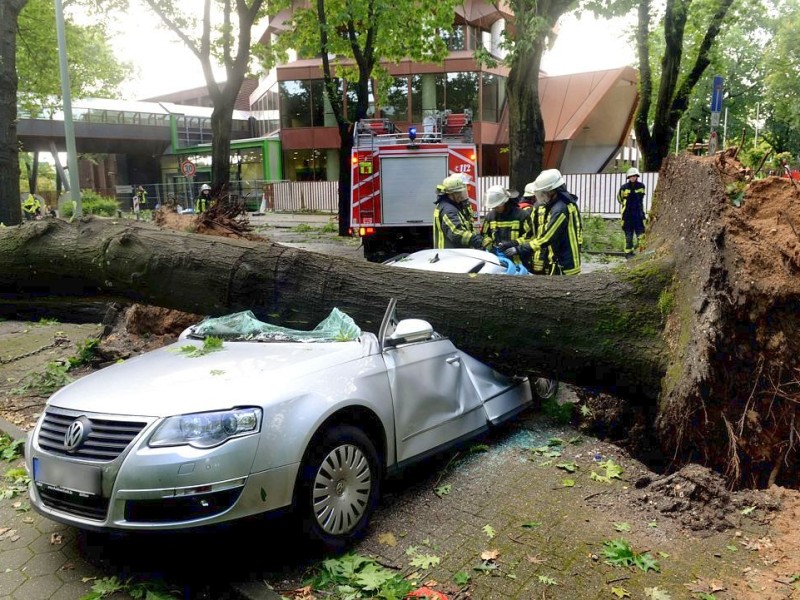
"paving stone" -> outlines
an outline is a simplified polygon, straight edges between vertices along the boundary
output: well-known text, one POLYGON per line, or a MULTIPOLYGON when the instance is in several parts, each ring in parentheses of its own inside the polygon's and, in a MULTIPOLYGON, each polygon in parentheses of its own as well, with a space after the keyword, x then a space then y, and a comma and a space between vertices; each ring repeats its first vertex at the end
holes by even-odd
MULTIPOLYGON (((6 595, 10 595, 28 579, 23 575, 21 571, 15 570, 0 572, 0 594, 6 595)), ((20 596, 21 600, 24 598, 20 596)))
POLYGON ((39 577, 48 574, 53 574, 66 563, 68 559, 60 552, 47 552, 43 553, 37 553, 28 560, 23 567, 24 574, 30 578, 39 577))
POLYGON ((33 552, 27 547, 21 546, 4 550, 0 550, 0 564, 4 570, 7 569, 19 569, 33 556, 33 552))
POLYGON ((14 597, 20 600, 48 600, 65 584, 52 574, 43 576, 29 579, 15 590, 14 597))
POLYGON ((91 592, 93 581, 85 582, 77 580, 65 584, 56 591, 49 600, 76 600, 83 597, 91 592))
POLYGON ((61 580, 65 582, 70 582, 85 577, 99 577, 103 576, 102 571, 93 565, 80 558, 69 559, 57 570, 56 575, 61 580))

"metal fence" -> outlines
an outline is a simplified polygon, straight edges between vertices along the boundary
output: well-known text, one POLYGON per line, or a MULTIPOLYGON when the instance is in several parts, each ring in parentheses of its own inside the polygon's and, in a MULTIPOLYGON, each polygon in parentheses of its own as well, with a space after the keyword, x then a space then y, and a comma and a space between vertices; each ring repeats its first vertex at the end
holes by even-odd
MULTIPOLYGON (((249 212, 257 212, 265 210, 296 213, 315 212, 336 214, 338 210, 338 181, 293 182, 289 181, 251 181, 232 181, 228 188, 229 197, 234 201, 242 201, 249 212)), ((608 174, 565 174, 567 189, 578 197, 578 203, 582 213, 597 215, 607 218, 620 218, 619 205, 616 199, 618 188, 626 182, 624 173, 608 174)), ((201 183, 177 179, 169 184, 150 184, 144 186, 148 193, 147 209, 168 202, 172 202, 188 209, 198 195, 201 183)), ((645 209, 649 212, 652 198, 658 179, 658 173, 642 173, 640 180, 646 187, 645 209)), ((478 186, 482 196, 491 185, 508 186, 508 176, 478 177, 478 186)), ((118 186, 115 195, 123 210, 130 210, 133 190, 128 186, 118 186)), ((435 192, 431 191, 432 200, 435 192)))

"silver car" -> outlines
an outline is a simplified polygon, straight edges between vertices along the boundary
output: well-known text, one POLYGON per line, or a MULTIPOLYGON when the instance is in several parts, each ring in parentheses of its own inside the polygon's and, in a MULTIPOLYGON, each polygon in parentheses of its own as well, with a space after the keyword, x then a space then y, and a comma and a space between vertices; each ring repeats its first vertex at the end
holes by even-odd
POLYGON ((363 331, 341 312, 331 328, 321 323, 313 332, 289 330, 263 323, 249 314, 247 327, 231 327, 222 319, 208 319, 184 332, 176 343, 88 375, 53 394, 27 441, 25 462, 31 478, 30 499, 36 511, 54 520, 80 528, 99 530, 172 530, 217 524, 290 507, 299 515, 309 536, 331 547, 343 547, 364 532, 378 499, 381 477, 442 449, 475 436, 521 411, 532 401, 528 379, 506 377, 464 353, 422 319, 397 320, 394 299, 389 304, 377 335, 363 331))

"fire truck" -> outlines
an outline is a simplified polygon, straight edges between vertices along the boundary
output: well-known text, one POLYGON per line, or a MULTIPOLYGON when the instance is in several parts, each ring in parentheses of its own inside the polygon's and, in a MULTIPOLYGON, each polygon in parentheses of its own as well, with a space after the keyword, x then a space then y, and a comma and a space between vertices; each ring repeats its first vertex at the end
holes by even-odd
POLYGON ((437 185, 450 174, 459 173, 465 175, 470 200, 475 214, 479 214, 480 200, 477 185, 476 147, 472 137, 471 117, 469 113, 455 114, 447 112, 425 119, 422 133, 411 127, 403 133, 389 119, 362 119, 355 125, 351 160, 351 201, 350 220, 353 234, 361 237, 365 259, 374 262, 381 262, 399 254, 433 247, 432 221, 437 185))

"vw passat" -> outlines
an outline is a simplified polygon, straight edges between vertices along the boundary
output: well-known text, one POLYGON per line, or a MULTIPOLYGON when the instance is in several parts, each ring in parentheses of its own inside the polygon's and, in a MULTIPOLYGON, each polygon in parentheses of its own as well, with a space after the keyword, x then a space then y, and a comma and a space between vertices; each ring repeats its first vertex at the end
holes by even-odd
POLYGON ((52 396, 27 442, 26 465, 31 476, 30 497, 35 510, 51 519, 77 527, 98 530, 171 530, 213 525, 284 508, 300 514, 308 535, 332 547, 342 547, 363 533, 376 504, 383 476, 427 455, 475 436, 524 409, 532 401, 528 379, 504 376, 459 350, 422 319, 397 320, 395 300, 391 300, 377 334, 362 331, 351 318, 336 309, 312 331, 291 330, 259 321, 249 312, 205 320, 185 331, 176 343, 104 369, 72 383, 52 396))

